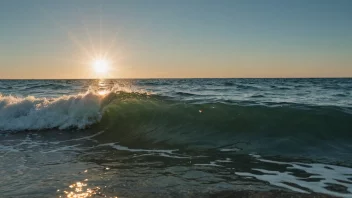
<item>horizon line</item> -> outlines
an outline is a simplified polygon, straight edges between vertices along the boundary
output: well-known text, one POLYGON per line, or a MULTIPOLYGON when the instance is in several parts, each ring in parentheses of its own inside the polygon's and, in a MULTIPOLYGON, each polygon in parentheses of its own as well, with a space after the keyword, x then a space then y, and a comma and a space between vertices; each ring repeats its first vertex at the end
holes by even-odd
POLYGON ((2 80, 140 80, 167 79, 171 79, 169 80, 176 79, 345 79, 352 78, 352 76, 348 77, 183 77, 185 78, 179 77, 171 77, 167 78, 163 77, 158 78, 154 77, 150 78, 0 78, 0 82, 2 80))

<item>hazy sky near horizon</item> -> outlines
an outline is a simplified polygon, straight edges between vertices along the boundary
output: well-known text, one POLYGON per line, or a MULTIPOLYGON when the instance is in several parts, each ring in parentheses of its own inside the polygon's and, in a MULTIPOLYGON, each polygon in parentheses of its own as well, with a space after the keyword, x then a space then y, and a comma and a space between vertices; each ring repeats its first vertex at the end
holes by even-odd
POLYGON ((28 1, 16 0, 0 0, 0 78, 93 78, 97 77, 91 67, 94 57, 105 54, 112 63, 110 73, 105 77, 116 78, 225 77, 352 77, 352 1, 346 0, 215 0, 92 0, 63 0, 57 1, 35 0, 28 1))

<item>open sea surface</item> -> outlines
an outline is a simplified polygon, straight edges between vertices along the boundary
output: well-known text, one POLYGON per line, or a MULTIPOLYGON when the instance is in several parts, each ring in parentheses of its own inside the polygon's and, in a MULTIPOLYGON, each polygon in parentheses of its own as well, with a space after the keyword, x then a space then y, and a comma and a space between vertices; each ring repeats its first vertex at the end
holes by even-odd
POLYGON ((338 79, 161 79, 129 80, 0 80, 0 197, 138 197, 206 197, 217 193, 249 191, 258 192, 284 191, 309 195, 318 194, 340 197, 352 197, 352 78, 338 79))

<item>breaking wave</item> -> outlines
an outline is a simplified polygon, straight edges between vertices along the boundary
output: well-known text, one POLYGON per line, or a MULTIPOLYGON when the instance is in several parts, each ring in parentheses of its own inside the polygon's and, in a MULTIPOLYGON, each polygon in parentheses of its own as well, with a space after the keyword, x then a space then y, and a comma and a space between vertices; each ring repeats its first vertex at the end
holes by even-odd
POLYGON ((300 139, 311 140, 315 139, 328 140, 332 138, 350 138, 350 133, 352 116, 351 109, 325 106, 315 106, 284 104, 268 106, 262 105, 243 105, 224 103, 209 103, 199 104, 176 101, 171 98, 139 92, 116 91, 112 92, 89 92, 82 94, 64 96, 56 98, 45 98, 5 96, 0 96, 0 132, 11 131, 42 130, 55 129, 74 129, 97 128, 108 131, 111 137, 125 140, 127 142, 132 142, 137 139, 155 143, 182 144, 186 143, 194 145, 225 145, 231 140, 251 136, 258 139, 272 137, 289 137, 296 140, 300 139))
POLYGON ((39 130, 55 128, 63 129, 74 128, 82 129, 101 120, 101 115, 100 108, 101 98, 98 94, 90 93, 82 94, 68 96, 64 96, 52 99, 42 98, 36 98, 32 96, 22 98, 13 96, 0 96, 0 131, 11 131, 34 130, 39 130))

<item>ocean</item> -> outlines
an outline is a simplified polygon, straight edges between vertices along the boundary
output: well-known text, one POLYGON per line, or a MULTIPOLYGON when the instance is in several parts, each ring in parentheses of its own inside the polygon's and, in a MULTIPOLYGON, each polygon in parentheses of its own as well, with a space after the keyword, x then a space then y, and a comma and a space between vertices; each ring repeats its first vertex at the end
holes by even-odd
POLYGON ((160 197, 240 197, 245 191, 248 198, 252 192, 259 197, 284 197, 283 193, 293 196, 352 197, 352 78, 331 79, 308 79, 131 79, 109 80, 0 80, 0 197, 160 197))

